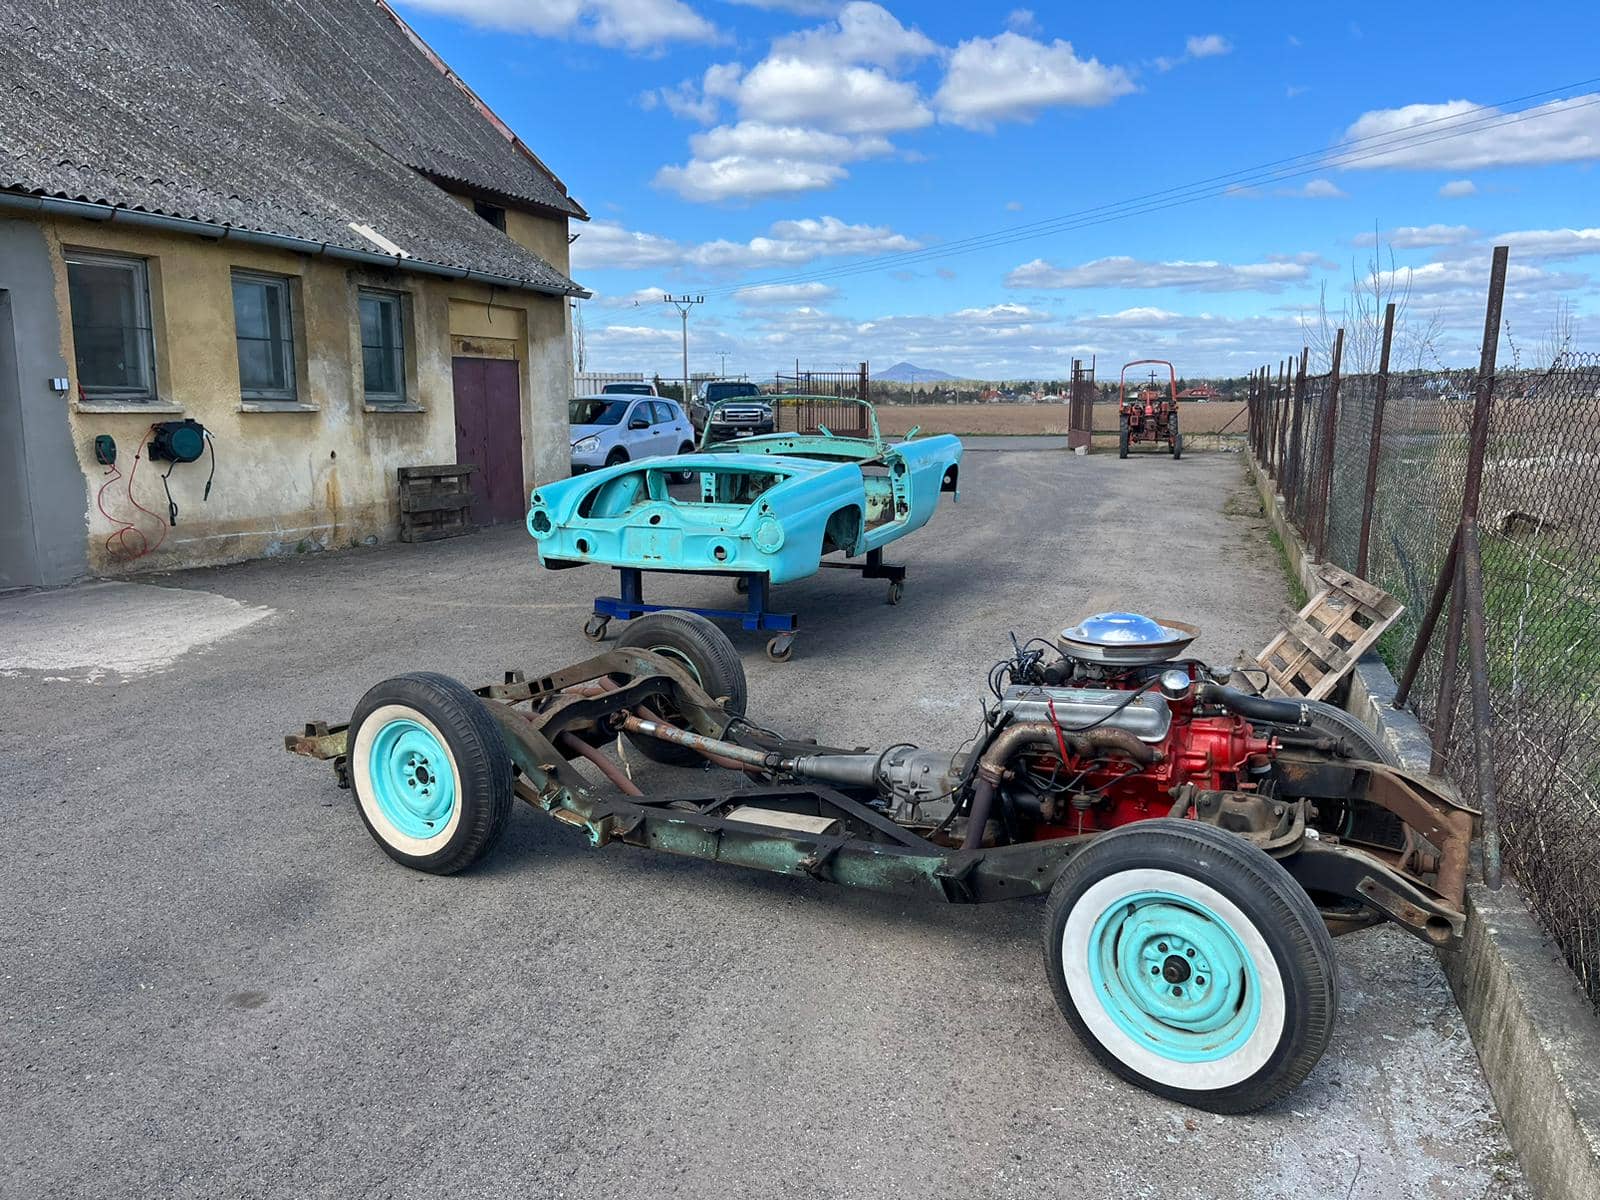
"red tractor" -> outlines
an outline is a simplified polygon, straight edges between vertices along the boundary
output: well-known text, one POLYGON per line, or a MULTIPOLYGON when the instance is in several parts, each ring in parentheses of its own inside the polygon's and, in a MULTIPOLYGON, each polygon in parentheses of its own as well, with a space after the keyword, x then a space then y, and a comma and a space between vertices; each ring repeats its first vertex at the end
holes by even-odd
POLYGON ((1165 443, 1174 459, 1181 458, 1182 437, 1179 427, 1176 377, 1173 365, 1165 360, 1136 360, 1123 365, 1119 386, 1119 458, 1128 458, 1130 445, 1142 442, 1165 443), (1168 369, 1169 379, 1165 395, 1159 385, 1157 372, 1151 369, 1147 382, 1138 388, 1136 397, 1129 399, 1127 377, 1129 368, 1142 365, 1164 366, 1168 369))

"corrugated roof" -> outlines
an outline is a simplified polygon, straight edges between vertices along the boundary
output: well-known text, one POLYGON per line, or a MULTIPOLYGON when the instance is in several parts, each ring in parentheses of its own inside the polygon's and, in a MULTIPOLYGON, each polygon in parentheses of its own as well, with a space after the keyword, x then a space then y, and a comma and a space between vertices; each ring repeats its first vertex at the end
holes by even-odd
POLYGON ((520 247, 418 174, 423 172, 553 213, 584 214, 556 179, 437 64, 386 7, 368 0, 252 0, 223 4, 204 0, 0 0, 0 188, 115 205, 366 251, 376 248, 349 225, 367 225, 419 260, 521 280, 537 290, 576 292, 578 286, 533 252, 520 247))

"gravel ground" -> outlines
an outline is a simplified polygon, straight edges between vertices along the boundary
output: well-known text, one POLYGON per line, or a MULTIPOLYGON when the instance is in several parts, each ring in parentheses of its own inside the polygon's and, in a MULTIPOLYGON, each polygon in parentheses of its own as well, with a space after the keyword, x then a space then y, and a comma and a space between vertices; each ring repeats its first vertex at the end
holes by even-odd
MULTIPOLYGON (((377 850, 325 766, 283 754, 280 736, 310 718, 343 719, 370 683, 410 669, 438 669, 478 682, 510 666, 544 670, 585 656, 580 629, 591 596, 613 584, 600 570, 541 573, 525 533, 510 527, 455 541, 262 562, 0 601, 0 629, 29 631, 0 661, 0 812, 6 819, 0 971, 0 1194, 9 1197, 859 1197, 890 1196, 1526 1197, 1459 1014, 1428 951, 1391 930, 1339 942, 1343 1006, 1334 1043, 1307 1083, 1275 1110, 1227 1119, 1181 1108, 1122 1084, 1095 1065, 1057 1013, 1040 967, 1039 902, 942 909, 616 847, 598 853, 536 812, 517 811, 502 846, 471 874, 440 879, 403 871, 377 850), (107 613, 120 590, 138 621, 107 613)), ((970 456, 961 500, 898 550, 911 569, 903 605, 882 604, 882 587, 832 571, 783 589, 805 628, 791 664, 767 663, 754 636, 742 635, 755 717, 842 743, 955 745, 973 729, 986 667, 1007 651, 1007 632, 1046 634, 1090 611, 1126 605, 1201 625, 1199 652, 1217 662, 1265 644, 1286 589, 1236 455, 1138 461, 1021 451, 970 456)), ((646 596, 707 604, 729 597, 726 579, 652 578, 646 596)))

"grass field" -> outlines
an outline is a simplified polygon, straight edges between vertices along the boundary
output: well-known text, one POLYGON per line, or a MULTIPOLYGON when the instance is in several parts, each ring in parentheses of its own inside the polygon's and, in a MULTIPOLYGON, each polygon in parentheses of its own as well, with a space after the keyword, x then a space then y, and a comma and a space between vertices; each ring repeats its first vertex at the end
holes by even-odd
MULTIPOLYGON (((882 405, 877 408, 881 430, 887 435, 901 435, 917 424, 924 433, 951 433, 965 435, 1066 435, 1068 414, 1066 404, 1038 405, 998 404, 949 404, 941 405, 882 405)), ((1246 417, 1240 415, 1245 403, 1233 402, 1184 403, 1180 405, 1180 426, 1185 433, 1216 433, 1226 426, 1228 434, 1244 434, 1246 417)), ((1116 404, 1097 404, 1094 408, 1094 429, 1102 433, 1115 433, 1119 413, 1116 404)))

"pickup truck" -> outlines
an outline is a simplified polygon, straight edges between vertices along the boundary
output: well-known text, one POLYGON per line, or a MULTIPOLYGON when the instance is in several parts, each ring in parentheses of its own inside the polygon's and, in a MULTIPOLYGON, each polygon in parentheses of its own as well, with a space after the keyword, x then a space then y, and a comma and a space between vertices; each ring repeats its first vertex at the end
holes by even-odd
MULTIPOLYGON (((889 443, 882 438, 870 403, 824 398, 831 410, 858 406, 856 435, 838 436, 827 427, 712 443, 691 454, 615 466, 542 486, 533 495, 527 525, 546 568, 562 568, 589 562, 642 569, 760 574, 779 584, 815 574, 825 554, 860 557, 924 526, 934 514, 941 493, 957 493, 962 446, 957 437, 946 435, 889 443), (668 485, 687 475, 693 492, 674 496, 668 485)), ((775 406, 817 398, 769 397, 775 406)))
POLYGON ((773 407, 756 384, 744 381, 716 380, 701 383, 688 412, 698 438, 714 442, 773 433, 776 429, 773 407))

